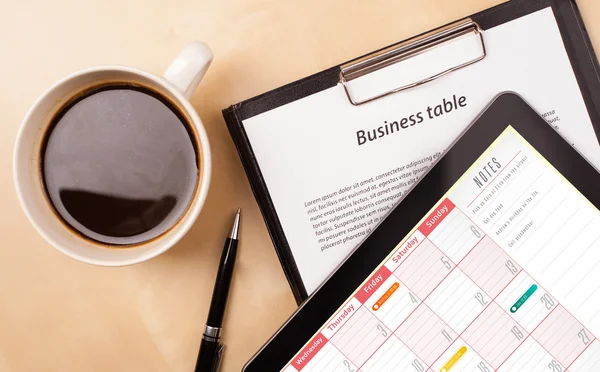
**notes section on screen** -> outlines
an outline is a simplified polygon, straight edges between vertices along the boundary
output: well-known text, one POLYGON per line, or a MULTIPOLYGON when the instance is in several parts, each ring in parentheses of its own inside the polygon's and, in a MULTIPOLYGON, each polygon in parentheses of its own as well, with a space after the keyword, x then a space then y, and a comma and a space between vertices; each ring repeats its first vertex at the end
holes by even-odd
POLYGON ((573 372, 600 370, 600 342, 596 337, 600 332, 600 213, 548 163, 512 128, 508 128, 364 282, 321 330, 289 364, 284 371, 409 371, 422 372, 493 371, 528 372, 532 371, 573 372))

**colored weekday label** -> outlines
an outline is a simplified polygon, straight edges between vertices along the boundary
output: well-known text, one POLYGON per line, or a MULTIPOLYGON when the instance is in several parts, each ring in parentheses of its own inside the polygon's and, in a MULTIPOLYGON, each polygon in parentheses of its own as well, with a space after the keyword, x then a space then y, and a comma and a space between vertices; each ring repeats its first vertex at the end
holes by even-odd
POLYGON ((356 294, 355 298, 359 300, 361 304, 364 304, 370 297, 384 282, 391 274, 391 272, 385 266, 381 266, 367 281, 356 294))
POLYGON ((450 199, 446 198, 436 207, 434 211, 429 214, 426 219, 417 229, 426 237, 444 220, 455 207, 454 203, 450 199))
POLYGON ((446 372, 450 371, 453 366, 462 358, 467 351, 467 347, 466 346, 462 346, 448 361, 440 370, 440 372, 446 372))
POLYGON ((321 333, 328 339, 331 339, 336 332, 354 315, 361 305, 361 303, 355 298, 353 298, 340 309, 330 320, 322 331, 321 333))
POLYGON ((385 264, 388 269, 393 272, 401 265, 420 244, 426 237, 418 230, 411 235, 397 248, 395 252, 392 256, 385 264))
POLYGON ((376 312, 391 296, 400 286, 399 282, 394 282, 390 288, 379 298, 375 304, 373 304, 372 309, 376 312))
POLYGON ((537 284, 533 284, 519 299, 510 309, 511 313, 516 313, 521 306, 535 293, 538 288, 537 284))
POLYGON ((297 354, 292 363, 293 366, 300 372, 306 364, 312 360, 315 355, 319 352, 328 340, 328 339, 320 333, 312 339, 307 346, 306 346, 297 354))

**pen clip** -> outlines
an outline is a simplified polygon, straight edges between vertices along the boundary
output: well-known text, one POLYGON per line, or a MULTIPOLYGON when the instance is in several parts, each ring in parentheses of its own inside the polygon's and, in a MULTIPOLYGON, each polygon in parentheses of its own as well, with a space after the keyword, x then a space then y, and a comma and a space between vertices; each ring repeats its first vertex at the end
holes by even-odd
POLYGON ((220 344, 218 347, 218 348, 217 352, 215 356, 216 360, 214 364, 214 368, 212 372, 218 372, 220 369, 222 361, 222 358, 225 346, 224 344, 220 344))

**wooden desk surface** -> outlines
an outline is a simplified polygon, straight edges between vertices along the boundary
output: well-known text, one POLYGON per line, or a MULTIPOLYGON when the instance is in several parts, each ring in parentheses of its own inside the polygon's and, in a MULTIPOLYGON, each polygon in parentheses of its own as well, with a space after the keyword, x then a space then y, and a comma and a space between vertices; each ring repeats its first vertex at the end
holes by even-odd
MULTIPOLYGON (((225 325, 224 340, 227 345, 222 371, 239 371, 245 362, 293 312, 296 306, 221 114, 221 108, 389 44, 502 2, 498 0, 381 0, 369 1, 185 0, 3 1, 0 28, 0 109, 0 193, 2 241, 0 248, 0 371, 192 371, 206 315, 222 245, 234 209, 243 207, 242 241, 225 325), (205 40, 213 50, 216 58, 192 101, 205 123, 214 155, 213 181, 205 208, 191 232, 171 251, 149 262, 126 268, 101 268, 79 263, 53 250, 31 227, 17 202, 12 179, 12 150, 18 127, 29 105, 54 81, 76 70, 96 64, 127 64, 160 74, 180 48, 193 39, 205 40)), ((600 1, 578 0, 596 49, 600 51, 600 1)))

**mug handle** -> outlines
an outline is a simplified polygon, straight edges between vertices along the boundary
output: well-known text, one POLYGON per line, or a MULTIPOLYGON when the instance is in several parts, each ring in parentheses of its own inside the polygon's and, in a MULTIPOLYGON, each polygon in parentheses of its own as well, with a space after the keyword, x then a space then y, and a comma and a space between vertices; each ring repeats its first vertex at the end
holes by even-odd
POLYGON ((213 54, 211 50, 205 43, 197 41, 193 41, 186 46, 175 58, 171 64, 163 74, 163 77, 173 85, 189 100, 193 94, 207 70, 213 58, 213 54))

